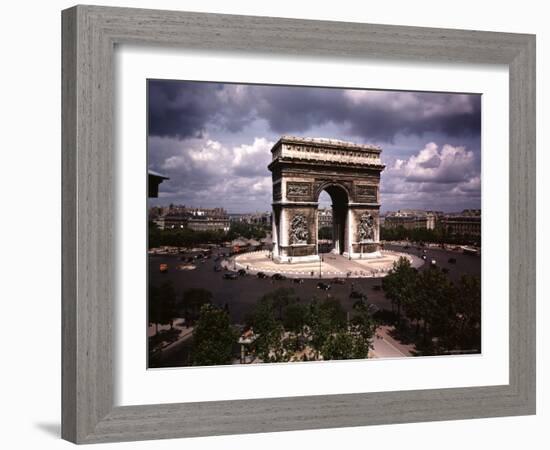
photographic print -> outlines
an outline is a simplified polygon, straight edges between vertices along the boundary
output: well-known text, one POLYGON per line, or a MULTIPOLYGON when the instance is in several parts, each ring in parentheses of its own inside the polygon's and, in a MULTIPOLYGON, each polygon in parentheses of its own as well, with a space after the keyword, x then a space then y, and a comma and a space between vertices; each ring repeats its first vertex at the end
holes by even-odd
POLYGON ((346 88, 223 83, 156 79, 147 81, 148 273, 148 368, 299 362, 481 354, 481 95, 475 93, 417 92, 346 88))

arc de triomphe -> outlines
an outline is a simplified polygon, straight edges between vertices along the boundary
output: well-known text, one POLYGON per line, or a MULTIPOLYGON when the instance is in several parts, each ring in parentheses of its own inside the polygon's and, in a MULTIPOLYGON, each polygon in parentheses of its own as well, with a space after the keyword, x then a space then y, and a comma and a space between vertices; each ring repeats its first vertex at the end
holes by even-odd
POLYGON ((380 173, 385 168, 380 159, 381 148, 370 145, 361 145, 343 141, 282 136, 272 149, 272 161, 267 168, 272 172, 273 188, 273 218, 272 223, 273 259, 278 262, 299 262, 319 260, 318 243, 318 199, 323 189, 331 196, 333 210, 333 251, 350 258, 371 258, 379 256, 379 214, 380 204, 379 191, 380 173))

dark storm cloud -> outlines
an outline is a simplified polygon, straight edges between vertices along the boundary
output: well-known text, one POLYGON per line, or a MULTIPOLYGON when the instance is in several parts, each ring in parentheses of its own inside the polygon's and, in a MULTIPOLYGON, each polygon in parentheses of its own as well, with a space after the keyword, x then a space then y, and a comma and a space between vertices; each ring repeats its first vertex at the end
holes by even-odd
POLYGON ((452 210, 464 207, 479 207, 481 190, 480 175, 480 155, 481 97, 477 95, 270 86, 171 81, 149 81, 149 118, 148 167, 171 177, 164 184, 159 203, 179 202, 194 206, 224 206, 231 211, 269 210, 272 189, 270 174, 267 169, 271 156, 269 150, 281 134, 291 134, 378 143, 383 147, 382 157, 387 169, 382 174, 381 190, 383 210, 412 207, 452 210))
POLYGON ((251 121, 253 111, 250 107, 246 98, 238 98, 239 85, 231 85, 216 83, 175 81, 165 80, 150 80, 148 86, 148 94, 149 108, 148 112, 149 130, 149 136, 158 136, 175 137, 183 139, 193 137, 201 137, 205 129, 207 123, 214 123, 218 126, 233 132, 240 131, 242 127, 251 121))
POLYGON ((155 80, 148 83, 148 113, 149 136, 167 136, 184 138, 200 136, 203 125, 216 105, 214 94, 216 89, 221 87, 217 85, 208 85, 201 83, 185 83, 155 80))
POLYGON ((479 135, 481 126, 480 103, 480 95, 465 95, 426 93, 412 93, 352 90, 299 88, 289 87, 255 87, 257 102, 256 107, 258 116, 268 121, 272 130, 278 134, 304 132, 314 126, 319 126, 330 122, 347 126, 349 132, 353 135, 362 137, 366 140, 391 142, 397 134, 408 135, 421 135, 425 133, 440 133, 450 136, 479 135))
POLYGON ((201 136, 208 124, 235 133, 258 118, 265 120, 273 133, 280 134, 304 133, 311 128, 331 123, 342 126, 351 134, 369 141, 391 142, 397 134, 406 135, 421 135, 425 133, 438 133, 450 136, 479 136, 481 124, 481 100, 479 95, 468 95, 433 93, 414 93, 279 86, 237 85, 212 83, 167 81, 149 81, 149 135, 186 138, 201 136))

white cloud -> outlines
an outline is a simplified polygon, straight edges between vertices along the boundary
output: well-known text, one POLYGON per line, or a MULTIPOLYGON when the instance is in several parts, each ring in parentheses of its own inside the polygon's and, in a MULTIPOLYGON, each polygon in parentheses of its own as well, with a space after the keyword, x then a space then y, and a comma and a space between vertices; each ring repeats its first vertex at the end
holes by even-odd
POLYGON ((474 153, 460 146, 456 147, 446 144, 440 149, 436 143, 430 142, 416 154, 411 156, 405 160, 398 159, 388 171, 393 176, 403 177, 406 181, 417 182, 452 183, 467 181, 478 172, 477 162, 474 153))
POLYGON ((440 148, 435 142, 429 142, 418 152, 405 159, 397 159, 382 173, 381 184, 382 207, 386 210, 390 204, 392 209, 417 207, 428 209, 460 210, 471 206, 472 200, 481 198, 481 185, 479 161, 475 157, 474 153, 461 146, 444 145, 440 148))
POLYGON ((189 205, 206 207, 223 206, 231 211, 250 208, 256 209, 260 205, 269 205, 271 197, 271 177, 267 167, 271 159, 270 150, 274 143, 264 138, 254 138, 252 142, 229 147, 206 136, 203 138, 181 139, 175 138, 150 138, 150 155, 154 154, 156 158, 150 158, 150 167, 167 175, 170 179, 163 184, 162 197, 172 199, 184 198, 189 205))
POLYGON ((270 151, 274 144, 275 143, 264 138, 255 138, 253 143, 251 145, 245 144, 233 148, 232 155, 232 167, 235 173, 242 175, 255 175, 265 174, 269 163, 271 159, 271 155, 270 151))

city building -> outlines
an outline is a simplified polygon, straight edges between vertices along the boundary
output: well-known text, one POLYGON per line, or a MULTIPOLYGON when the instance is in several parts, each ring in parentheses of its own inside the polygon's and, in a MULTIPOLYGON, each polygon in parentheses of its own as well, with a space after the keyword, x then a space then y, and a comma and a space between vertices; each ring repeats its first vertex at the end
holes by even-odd
POLYGON ((468 209, 458 213, 446 214, 441 220, 441 226, 450 234, 462 235, 479 236, 481 235, 481 210, 477 209, 468 209))
POLYGON ((257 213, 237 214, 230 214, 230 220, 234 222, 246 223, 246 224, 262 226, 271 227, 271 212, 255 212, 257 213))
POLYGON ((161 230, 174 229, 182 229, 186 228, 196 231, 219 231, 228 232, 230 227, 229 217, 223 208, 215 208, 211 209, 199 208, 189 208, 184 205, 171 205, 167 207, 154 207, 149 209, 149 217, 161 230))
POLYGON ((326 227, 332 228, 333 221, 332 214, 332 209, 330 208, 319 208, 317 213, 318 215, 318 227, 319 229, 324 228, 328 228, 326 227))
POLYGON ((383 226, 388 229, 395 229, 401 227, 408 229, 427 229, 432 230, 436 228, 438 218, 442 217, 443 213, 436 211, 415 210, 409 209, 405 209, 392 212, 388 212, 385 216, 383 226))
POLYGON ((407 209, 387 213, 384 219, 384 227, 388 229, 396 229, 401 227, 405 229, 426 229, 433 230, 437 228, 445 230, 449 234, 479 236, 481 235, 481 209, 468 209, 461 212, 453 213, 444 213, 440 211, 431 211, 407 209))
POLYGON ((187 227, 192 230, 197 231, 219 231, 228 232, 230 228, 230 222, 228 217, 206 217, 203 216, 199 217, 188 218, 187 227))
POLYGON ((161 216, 152 220, 153 224, 154 222, 160 230, 176 229, 180 228, 182 229, 187 227, 187 217, 179 216, 161 216))

